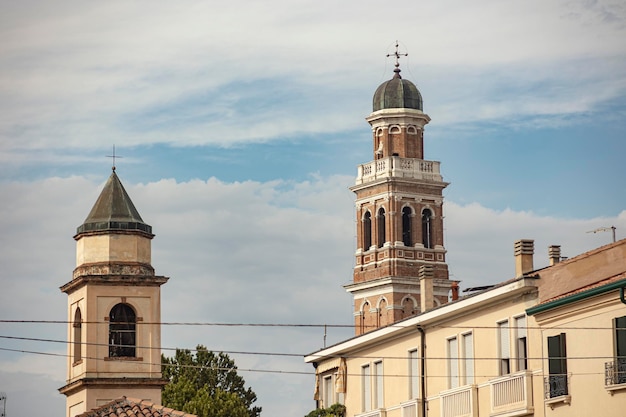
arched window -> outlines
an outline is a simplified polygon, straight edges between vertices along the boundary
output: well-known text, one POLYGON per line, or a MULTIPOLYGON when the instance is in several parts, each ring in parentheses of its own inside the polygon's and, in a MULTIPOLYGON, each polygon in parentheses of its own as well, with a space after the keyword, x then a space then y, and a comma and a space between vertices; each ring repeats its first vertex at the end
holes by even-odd
POLYGON ((73 362, 75 363, 79 362, 82 358, 82 316, 80 308, 76 308, 73 325, 73 362))
POLYGON ((371 218, 371 214, 368 210, 364 217, 363 224, 363 250, 368 251, 372 244, 372 235, 371 231, 372 225, 371 218))
POLYGON ((411 219, 412 215, 412 210, 408 207, 404 207, 402 211, 402 234, 403 244, 406 246, 412 246, 412 237, 411 233, 412 223, 411 219))
POLYGON ((113 307, 109 315, 109 357, 136 357, 136 316, 134 310, 127 304, 120 303, 113 307))
POLYGON ((369 330, 368 327, 370 325, 369 321, 371 320, 371 317, 369 317, 370 313, 370 307, 369 302, 365 302, 362 307, 361 310, 361 320, 360 327, 361 333, 363 333, 369 330))
POLYGON ((384 208, 380 208, 378 211, 377 219, 378 233, 378 247, 381 248, 383 247, 386 241, 385 218, 385 212, 384 208))
POLYGON ((424 209, 422 213, 422 242, 425 248, 433 248, 432 241, 432 213, 430 209, 424 209))
POLYGON ((417 307, 415 303, 415 300, 407 296, 402 301, 401 306, 402 304, 402 309, 403 317, 408 317, 416 313, 416 309, 417 307))

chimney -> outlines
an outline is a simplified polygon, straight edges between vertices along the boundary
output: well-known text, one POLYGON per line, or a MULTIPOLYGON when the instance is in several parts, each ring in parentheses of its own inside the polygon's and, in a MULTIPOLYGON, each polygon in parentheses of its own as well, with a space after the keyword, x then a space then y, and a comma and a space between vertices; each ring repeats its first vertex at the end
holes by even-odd
POLYGON ((516 277, 520 277, 529 272, 534 270, 533 264, 534 244, 534 240, 530 239, 521 239, 516 241, 514 245, 515 265, 515 269, 516 277))
POLYGON ((420 290, 421 300, 420 304, 421 306, 421 312, 424 312, 433 308, 434 306, 434 294, 433 296, 434 288, 433 280, 434 274, 434 270, 432 265, 421 265, 419 269, 420 290))
POLYGON ((561 258, 561 254, 560 245, 550 245, 548 249, 549 260, 550 262, 550 266, 555 265, 555 264, 560 262, 561 258))
POLYGON ((453 281, 451 285, 451 301, 455 301, 458 300, 459 296, 459 286, 457 281, 453 281))

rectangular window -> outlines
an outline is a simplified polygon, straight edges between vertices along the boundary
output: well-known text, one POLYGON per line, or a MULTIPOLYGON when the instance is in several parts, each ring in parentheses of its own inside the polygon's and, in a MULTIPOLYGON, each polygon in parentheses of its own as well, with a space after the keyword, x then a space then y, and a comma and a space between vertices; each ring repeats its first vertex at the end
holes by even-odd
POLYGON ((614 366, 615 372, 615 384, 622 384, 626 383, 626 316, 614 319, 615 337, 614 339, 615 343, 615 362, 614 366))
POLYGON ((506 375, 510 373, 510 339, 509 324, 508 320, 506 320, 497 323, 498 339, 499 363, 499 375, 506 375))
POLYGON ((382 361, 374 362, 374 392, 375 396, 374 401, 374 408, 383 408, 384 404, 383 389, 383 365, 382 361))
POLYGON ((516 334, 515 340, 516 344, 515 349, 516 349, 517 367, 517 371, 528 370, 527 357, 527 338, 526 317, 522 316, 515 318, 516 334))
POLYGON ((327 408, 333 404, 334 404, 334 387, 332 375, 328 375, 323 377, 322 396, 322 407, 327 408))
POLYGON ((463 370, 463 385, 474 384, 474 363, 473 340, 473 333, 466 333, 461 336, 462 338, 463 360, 462 366, 463 370))
POLYGON ((371 379, 370 368, 369 364, 362 366, 361 375, 362 400, 362 411, 366 412, 371 410, 371 379))
POLYGON ((548 361, 549 375, 548 379, 549 387, 549 398, 561 396, 568 394, 567 375, 566 344, 565 333, 561 333, 561 334, 547 338, 548 346, 548 361))
POLYGON ((458 342, 456 336, 447 340, 448 344, 447 348, 448 368, 449 388, 455 388, 459 386, 459 369, 458 364, 459 360, 458 351, 458 342))
POLYGON ((409 351, 409 399, 414 399, 418 398, 419 394, 419 383, 418 354, 418 350, 417 349, 409 351))

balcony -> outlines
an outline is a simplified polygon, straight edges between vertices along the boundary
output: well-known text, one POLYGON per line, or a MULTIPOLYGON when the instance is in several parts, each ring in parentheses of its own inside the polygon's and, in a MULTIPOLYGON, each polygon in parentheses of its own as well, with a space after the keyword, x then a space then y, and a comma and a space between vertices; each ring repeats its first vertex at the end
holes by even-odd
POLYGON ((626 389, 626 358, 618 358, 614 361, 608 362, 605 363, 605 387, 610 394, 612 395, 614 391, 626 389))
POLYGON ((440 392, 441 406, 441 417, 472 417, 478 415, 477 390, 477 385, 467 385, 462 387, 440 392))
POLYGON ((418 399, 413 399, 387 408, 383 408, 370 411, 360 414, 359 414, 354 417, 421 417, 421 401, 418 399))
POLYGON ((555 374, 544 377, 544 387, 545 403, 552 409, 556 404, 561 403, 569 404, 571 399, 569 392, 569 379, 567 374, 555 374))
POLYGON ((355 415, 355 417, 387 417, 387 415, 386 410, 382 409, 375 409, 377 410, 373 410, 359 414, 355 415))
POLYGON ((528 371, 524 371, 499 378, 489 381, 490 389, 490 415, 495 416, 505 414, 510 417, 515 416, 522 416, 534 413, 532 394, 532 374, 528 371))
POLYGON ((357 185, 383 178, 398 177, 424 180, 442 182, 443 180, 440 171, 440 162, 436 161, 429 161, 411 158, 402 158, 394 156, 372 161, 358 166, 358 173, 356 181, 357 185))

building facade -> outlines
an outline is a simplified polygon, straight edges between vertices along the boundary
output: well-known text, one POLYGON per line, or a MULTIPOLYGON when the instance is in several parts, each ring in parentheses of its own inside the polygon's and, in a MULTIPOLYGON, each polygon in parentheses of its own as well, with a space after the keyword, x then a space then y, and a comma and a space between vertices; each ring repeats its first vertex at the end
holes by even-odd
POLYGON ((357 335, 392 323, 415 314, 420 308, 419 268, 423 265, 432 266, 434 275, 434 299, 437 304, 445 303, 452 284, 449 280, 443 230, 443 190, 448 184, 442 180, 439 161, 424 160, 424 128, 431 118, 423 112, 422 95, 413 83, 401 77, 398 59, 400 54, 396 51, 396 64, 393 77, 379 86, 373 97, 373 112, 366 118, 372 129, 373 160, 359 166, 356 182, 350 189, 356 194, 357 244, 353 282, 344 288, 353 295, 355 328, 357 335))
POLYGON ((157 404, 161 403, 161 388, 166 383, 161 376, 160 286, 167 282, 168 278, 156 275, 151 263, 152 228, 143 221, 116 174, 114 169, 94 206, 74 237, 76 241, 76 265, 72 279, 60 288, 68 295, 68 341, 67 384, 58 390, 67 397, 66 417, 72 417, 127 395, 157 404))
MULTIPOLYGON (((480 292, 437 307, 433 305, 417 315, 308 355, 304 360, 315 365, 317 401, 318 407, 327 407, 334 402, 344 402, 348 417, 466 417, 588 415, 621 416, 626 408, 626 302, 623 295, 626 287, 626 239, 539 270, 533 270, 533 241, 523 240, 515 243, 517 277, 480 292), (565 277, 570 290, 542 298, 542 288, 553 289, 556 281, 565 277), (589 282, 589 272, 603 271, 589 282)), ((428 285, 422 285, 422 292, 429 292, 428 285)))

